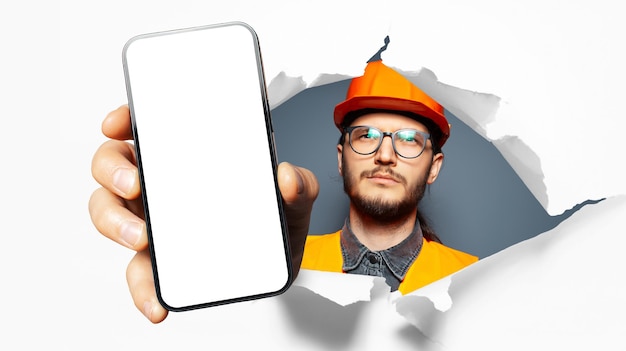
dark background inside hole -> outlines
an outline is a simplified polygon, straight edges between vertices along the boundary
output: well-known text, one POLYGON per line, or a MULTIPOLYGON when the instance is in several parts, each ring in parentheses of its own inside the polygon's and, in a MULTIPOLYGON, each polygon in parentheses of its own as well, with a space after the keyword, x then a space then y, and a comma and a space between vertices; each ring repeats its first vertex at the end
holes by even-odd
MULTIPOLYGON (((483 258, 512 245, 535 236, 551 229, 587 203, 580 204, 558 216, 549 215, 494 146, 446 110, 446 115, 452 126, 451 136, 443 148, 445 156, 444 164, 438 180, 428 188, 420 206, 444 244, 483 258)), ((348 202, 337 169, 336 145, 339 133, 332 121, 333 107, 344 99, 349 80, 337 82, 305 90, 271 111, 279 161, 286 161, 309 169, 315 173, 320 184, 320 194, 314 205, 310 228, 310 234, 322 234, 335 232, 342 226, 348 210, 348 202)))

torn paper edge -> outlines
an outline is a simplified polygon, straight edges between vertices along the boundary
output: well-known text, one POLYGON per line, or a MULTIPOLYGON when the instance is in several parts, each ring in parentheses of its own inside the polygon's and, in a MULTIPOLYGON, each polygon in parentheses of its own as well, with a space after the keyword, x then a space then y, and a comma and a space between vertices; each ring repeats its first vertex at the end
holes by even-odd
POLYGON ((404 299, 407 297, 422 297, 428 299, 432 304, 434 308, 442 312, 444 312, 452 308, 453 302, 449 292, 452 281, 452 276, 447 276, 405 295, 397 294, 392 301, 395 305, 400 299, 404 299))
MULTIPOLYGON (((472 91, 456 87, 439 82, 434 72, 424 68, 408 71, 389 65, 425 92, 486 140, 493 144, 513 169, 540 204, 548 213, 549 198, 540 159, 537 153, 517 135, 506 135, 493 140, 488 135, 488 125, 512 112, 510 106, 499 97, 493 94, 472 91)), ((294 284, 309 290, 344 307, 360 301, 370 301, 377 277, 364 276, 330 272, 310 271, 303 269, 294 284)), ((301 76, 297 77, 291 76, 282 71, 271 80, 268 86, 268 94, 271 110, 307 89, 352 78, 356 76, 337 73, 321 73, 308 82, 301 76)), ((389 294, 389 302, 401 307, 403 300, 421 298, 427 300, 437 311, 444 312, 452 308, 452 300, 448 291, 452 281, 452 274, 406 295, 395 292, 389 294)), ((494 255, 502 253, 505 249, 494 255)), ((579 204, 573 204, 571 208, 579 204)))
POLYGON ((274 109, 290 99, 299 93, 307 89, 353 78, 353 76, 342 74, 321 74, 316 77, 312 81, 308 82, 301 76, 296 77, 287 75, 283 70, 277 75, 271 79, 267 89, 270 109, 274 109))
POLYGON ((293 285, 307 289, 312 292, 344 307, 357 302, 364 301, 371 301, 372 295, 372 291, 375 286, 375 280, 379 280, 384 278, 379 277, 331 272, 301 269, 293 285))
MULTIPOLYGON (((493 141, 487 135, 487 125, 496 119, 501 99, 494 95, 469 91, 440 83, 433 72, 424 68, 411 71, 405 71, 396 67, 390 66, 432 97, 485 139, 492 142, 544 208, 547 209, 548 199, 539 157, 519 137, 509 136, 493 141), (472 101, 472 107, 461 102, 472 101)), ((307 289, 344 307, 359 301, 370 301, 375 277, 352 275, 331 272, 311 271, 302 269, 294 285, 307 289)), ((268 89, 271 110, 275 108, 306 89, 353 78, 351 75, 322 73, 308 83, 302 76, 297 77, 289 76, 283 70, 269 82, 268 89)), ((395 304, 406 296, 410 298, 421 297, 429 300, 437 310, 444 312, 452 307, 452 300, 448 292, 452 276, 448 276, 404 296, 397 294, 390 294, 390 301, 395 304)))
POLYGON ((301 269, 297 278, 292 285, 304 288, 328 300, 344 307, 359 302, 371 302, 374 295, 386 294, 390 306, 395 305, 398 313, 403 316, 408 312, 398 310, 398 306, 402 306, 402 300, 411 299, 418 297, 429 301, 429 306, 433 307, 439 311, 444 312, 452 308, 453 303, 448 291, 452 282, 452 276, 447 276, 410 293, 403 295, 398 291, 391 292, 390 287, 385 283, 384 278, 380 277, 303 269, 301 269))
MULTIPOLYGON (((553 250, 560 245, 568 246, 567 229, 573 229, 569 227, 565 230, 562 224, 544 233, 545 235, 537 236, 517 243, 501 251, 507 251, 507 255, 493 255, 452 274, 444 279, 449 278, 447 289, 449 294, 453 279, 458 275, 456 282, 458 286, 452 291, 456 296, 468 282, 475 281, 478 275, 486 276, 486 270, 495 269, 511 269, 515 271, 521 265, 532 267, 531 270, 541 269, 536 262, 523 263, 521 259, 527 256, 529 252, 537 253, 542 250, 553 250)), ((430 341, 443 346, 444 338, 438 336, 436 331, 431 328, 433 322, 439 323, 447 318, 445 314, 450 308, 439 308, 433 301, 431 297, 442 293, 443 287, 431 292, 427 291, 430 286, 425 286, 420 294, 421 289, 413 293, 405 295, 395 301, 397 313, 404 317, 406 321, 417 329, 430 341)), ((617 209, 625 204, 626 195, 620 194, 606 198, 605 206, 610 206, 610 210, 603 208, 587 209, 592 212, 580 212, 572 218, 578 221, 592 217, 600 223, 605 223, 602 218, 598 219, 598 211, 603 213, 614 212, 607 215, 614 216, 617 209)), ((582 229, 576 235, 581 236, 588 231, 582 229)), ((543 252, 544 257, 551 257, 549 253, 543 252)), ((569 238, 569 245, 577 240, 569 238)), ((536 279, 547 279, 540 275, 536 279)), ((531 273, 521 279, 528 279, 531 273)), ((615 229, 614 233, 618 233, 619 229, 615 229)))

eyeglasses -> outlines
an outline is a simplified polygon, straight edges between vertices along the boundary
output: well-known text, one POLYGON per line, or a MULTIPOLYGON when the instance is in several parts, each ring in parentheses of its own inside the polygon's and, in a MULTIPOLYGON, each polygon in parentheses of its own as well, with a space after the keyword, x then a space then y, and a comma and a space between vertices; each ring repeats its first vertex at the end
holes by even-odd
POLYGON ((426 143, 431 134, 414 129, 401 129, 394 132, 383 132, 377 128, 369 126, 353 126, 344 128, 349 136, 349 143, 353 151, 362 155, 369 155, 375 153, 380 147, 385 136, 391 137, 393 149, 398 156, 409 159, 416 158, 421 155, 425 148, 426 143))

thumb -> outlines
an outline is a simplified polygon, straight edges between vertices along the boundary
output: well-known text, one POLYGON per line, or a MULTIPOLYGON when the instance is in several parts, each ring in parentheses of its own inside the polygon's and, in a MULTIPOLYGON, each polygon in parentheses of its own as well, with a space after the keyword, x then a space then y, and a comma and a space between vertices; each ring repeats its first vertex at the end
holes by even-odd
POLYGON ((278 167, 278 182, 282 197, 286 204, 292 206, 297 207, 310 205, 311 207, 319 192, 319 184, 314 174, 309 170, 305 168, 295 166, 287 162, 281 162, 278 167))
POLYGON ((285 214, 288 226, 291 251, 294 270, 294 276, 298 273, 309 228, 311 213, 313 204, 319 193, 319 184, 314 174, 309 170, 305 168, 295 166, 286 162, 284 162, 278 165, 278 184, 283 199, 285 214))

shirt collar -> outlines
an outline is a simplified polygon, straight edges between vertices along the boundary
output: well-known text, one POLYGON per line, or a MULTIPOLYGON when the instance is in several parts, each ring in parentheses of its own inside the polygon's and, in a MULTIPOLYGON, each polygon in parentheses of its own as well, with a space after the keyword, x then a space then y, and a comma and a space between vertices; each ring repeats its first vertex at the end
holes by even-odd
MULTIPOLYGON (((402 282, 409 268, 419 254, 423 243, 423 235, 419 221, 416 219, 414 228, 410 235, 398 244, 390 248, 378 252, 382 257, 390 271, 402 282)), ((347 218, 342 229, 340 240, 343 258, 343 272, 355 269, 368 252, 372 252, 368 248, 363 245, 353 233, 350 226, 349 218, 347 218)))

